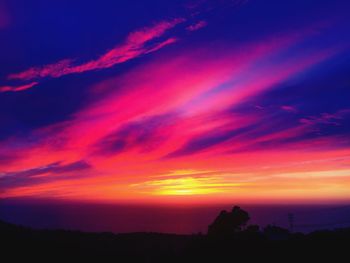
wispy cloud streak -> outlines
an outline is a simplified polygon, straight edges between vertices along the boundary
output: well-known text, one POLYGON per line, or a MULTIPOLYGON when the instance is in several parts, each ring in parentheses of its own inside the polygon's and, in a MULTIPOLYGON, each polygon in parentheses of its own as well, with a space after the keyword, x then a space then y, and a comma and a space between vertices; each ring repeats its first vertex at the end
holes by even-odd
POLYGON ((133 32, 128 35, 124 43, 116 46, 96 59, 85 62, 80 64, 76 64, 74 59, 65 59, 55 63, 38 67, 34 67, 19 73, 12 74, 8 76, 8 79, 13 80, 20 80, 24 81, 35 80, 37 81, 19 86, 6 86, 0 87, 0 92, 15 91, 22 91, 30 88, 38 84, 39 81, 44 78, 57 78, 66 75, 77 73, 82 73, 94 70, 109 68, 136 58, 142 55, 154 52, 166 46, 176 42, 176 38, 170 38, 157 42, 153 41, 164 35, 168 30, 185 21, 183 18, 177 18, 172 20, 160 22, 150 27, 146 27, 142 29, 133 32))
POLYGON ((39 83, 37 82, 31 82, 31 83, 18 86, 4 86, 0 87, 0 92, 16 92, 26 90, 31 88, 37 85, 39 83))

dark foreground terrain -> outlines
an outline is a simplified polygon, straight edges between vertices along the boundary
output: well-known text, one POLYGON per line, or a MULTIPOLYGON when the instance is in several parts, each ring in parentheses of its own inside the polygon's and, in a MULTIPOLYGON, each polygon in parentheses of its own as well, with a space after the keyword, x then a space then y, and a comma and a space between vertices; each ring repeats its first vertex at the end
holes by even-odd
POLYGON ((209 228, 208 234, 186 235, 147 233, 114 234, 110 233, 87 233, 75 231, 53 230, 36 230, 7 223, 0 221, 1 257, 9 259, 5 262, 14 262, 18 259, 41 261, 49 262, 58 260, 68 262, 72 259, 86 260, 91 259, 98 262, 235 262, 243 260, 252 260, 282 262, 289 260, 297 261, 314 260, 320 258, 335 262, 348 262, 350 253, 350 228, 314 232, 309 234, 291 233, 284 229, 274 226, 268 226, 261 230, 258 226, 251 226, 241 223, 249 220, 249 215, 242 214, 248 218, 238 218, 242 215, 233 214, 234 210, 230 213, 222 212, 209 228))

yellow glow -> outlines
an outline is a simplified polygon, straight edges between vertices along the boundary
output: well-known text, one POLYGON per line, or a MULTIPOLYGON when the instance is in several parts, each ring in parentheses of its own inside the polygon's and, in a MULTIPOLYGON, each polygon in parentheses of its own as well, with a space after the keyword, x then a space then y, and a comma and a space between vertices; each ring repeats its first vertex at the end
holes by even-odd
POLYGON ((215 177, 198 177, 200 178, 192 177, 186 177, 178 178, 149 181, 139 184, 132 185, 134 186, 140 187, 145 189, 156 195, 203 195, 215 193, 224 192, 230 190, 235 187, 242 185, 241 183, 233 183, 223 182, 219 179, 215 177))

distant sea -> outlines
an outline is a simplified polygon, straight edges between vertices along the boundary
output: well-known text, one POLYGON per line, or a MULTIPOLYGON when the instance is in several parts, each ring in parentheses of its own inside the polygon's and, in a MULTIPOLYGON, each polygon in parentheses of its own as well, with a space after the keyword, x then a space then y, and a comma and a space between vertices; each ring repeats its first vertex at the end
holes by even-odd
MULTIPOLYGON (((36 202, 5 200, 0 200, 0 219, 11 223, 43 229, 54 229, 77 230, 91 232, 112 232, 116 233, 137 232, 154 232, 183 234, 206 233, 207 227, 215 218, 222 209, 230 210, 233 205, 190 206, 157 206, 135 205, 95 204, 64 202, 36 202)), ((250 224, 257 224, 263 227, 269 224, 290 228, 289 214, 293 214, 294 231, 305 232, 321 229, 331 229, 343 227, 350 227, 350 205, 251 205, 240 205, 244 210, 248 211, 251 217, 250 224)))

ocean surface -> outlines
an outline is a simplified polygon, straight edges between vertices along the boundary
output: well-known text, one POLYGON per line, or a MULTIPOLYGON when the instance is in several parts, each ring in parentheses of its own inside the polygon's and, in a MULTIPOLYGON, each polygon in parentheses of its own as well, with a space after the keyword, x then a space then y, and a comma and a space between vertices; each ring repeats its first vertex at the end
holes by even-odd
MULTIPOLYGON (((156 206, 134 205, 96 204, 74 203, 26 202, 2 200, 0 204, 0 219, 12 223, 43 229, 57 229, 76 230, 92 232, 112 232, 116 233, 135 232, 154 232, 183 234, 206 233, 207 227, 215 218, 222 209, 230 210, 232 205, 188 206, 156 206)), ((350 205, 240 205, 244 210, 248 211, 251 217, 250 224, 257 224, 263 227, 269 224, 290 228, 293 223, 293 231, 306 232, 321 229, 331 229, 343 227, 350 227, 350 205), (293 222, 289 220, 289 214, 293 214, 293 222)))

